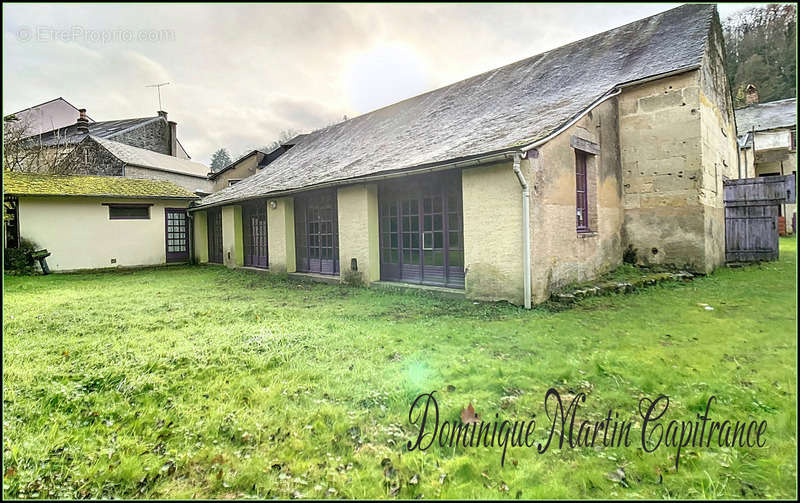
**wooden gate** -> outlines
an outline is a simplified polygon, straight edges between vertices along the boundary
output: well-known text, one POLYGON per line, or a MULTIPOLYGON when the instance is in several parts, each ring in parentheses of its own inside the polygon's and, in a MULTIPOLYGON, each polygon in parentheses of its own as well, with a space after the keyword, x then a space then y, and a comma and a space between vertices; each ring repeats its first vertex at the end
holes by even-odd
POLYGON ((726 262, 742 262, 766 260, 777 260, 779 255, 778 234, 778 217, 780 204, 795 202, 795 175, 785 175, 733 180, 725 180, 724 185, 726 262))

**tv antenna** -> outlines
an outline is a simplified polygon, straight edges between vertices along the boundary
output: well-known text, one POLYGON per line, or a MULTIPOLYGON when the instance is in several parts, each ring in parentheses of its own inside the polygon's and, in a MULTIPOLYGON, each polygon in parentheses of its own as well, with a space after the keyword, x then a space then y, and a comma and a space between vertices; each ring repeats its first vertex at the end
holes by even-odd
POLYGON ((162 83, 155 84, 149 85, 144 86, 146 87, 153 88, 157 88, 159 106, 159 110, 162 110, 161 96, 160 92, 160 88, 162 87, 170 84, 170 82, 166 82, 162 83))

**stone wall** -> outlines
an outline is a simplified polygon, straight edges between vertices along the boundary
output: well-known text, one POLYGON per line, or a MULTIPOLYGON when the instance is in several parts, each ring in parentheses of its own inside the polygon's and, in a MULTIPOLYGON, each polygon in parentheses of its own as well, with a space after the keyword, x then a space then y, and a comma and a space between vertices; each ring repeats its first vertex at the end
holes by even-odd
MULTIPOLYGON (((521 187, 512 169, 511 161, 462 170, 463 228, 465 271, 465 290, 468 298, 488 301, 505 300, 522 305, 523 297, 523 263, 521 187)), ((531 179, 529 163, 522 163, 521 168, 525 177, 531 179)), ((536 204, 534 197, 530 204, 536 204)))
POLYGON ((294 212, 294 197, 282 197, 268 200, 267 217, 269 269, 273 272, 296 272, 294 212), (275 202, 275 208, 272 207, 271 202, 275 202))
POLYGON ((109 176, 124 176, 124 171, 125 163, 110 153, 96 142, 88 138, 70 150, 64 157, 60 163, 65 170, 71 174, 109 176))
POLYGON ((725 51, 721 25, 715 15, 709 35, 700 74, 700 119, 702 182, 700 194, 700 201, 703 206, 705 255, 701 272, 709 273, 725 261, 725 226, 723 192, 723 179, 739 179, 738 149, 732 99, 725 71, 725 51))
POLYGON ((166 120, 160 119, 141 126, 127 132, 114 136, 108 139, 132 146, 141 148, 168 155, 170 155, 170 137, 169 126, 166 120))
POLYGON ((619 95, 619 130, 624 206, 623 245, 636 251, 639 264, 673 264, 705 273, 705 234, 704 209, 700 200, 700 190, 704 182, 701 146, 700 103, 700 79, 698 70, 628 88, 619 95))
POLYGON ((530 163, 532 176, 528 180, 532 193, 531 219, 532 253, 532 297, 534 304, 546 300, 553 290, 569 283, 589 280, 618 266, 622 258, 622 231, 623 217, 618 134, 618 113, 616 100, 609 100, 599 106, 572 126, 542 146, 537 153, 531 151, 523 164, 530 163), (587 155, 587 188, 590 232, 578 232, 576 218, 576 149, 572 147, 573 138, 584 140, 599 147, 599 154, 587 155))
POLYGON ((243 266, 243 244, 242 221, 242 209, 240 205, 222 206, 222 230, 223 252, 223 264, 230 268, 243 266))
POLYGON ((360 184, 342 187, 337 190, 339 250, 341 277, 343 281, 367 285, 374 281, 380 281, 378 217, 378 197, 377 184, 360 184), (357 271, 351 271, 352 258, 357 260, 357 271))

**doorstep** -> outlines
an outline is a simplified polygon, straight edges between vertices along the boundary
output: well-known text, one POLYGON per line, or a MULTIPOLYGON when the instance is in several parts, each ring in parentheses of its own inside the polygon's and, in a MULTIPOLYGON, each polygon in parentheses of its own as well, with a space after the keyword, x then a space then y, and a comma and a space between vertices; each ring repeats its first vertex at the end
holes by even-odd
POLYGON ((263 273, 268 273, 270 272, 268 268, 263 268, 252 266, 240 266, 237 268, 249 271, 253 271, 263 273))
POLYGON ((309 282, 320 282, 330 284, 340 284, 341 280, 339 275, 329 275, 314 273, 309 273, 293 272, 288 274, 288 278, 295 280, 309 282))
POLYGON ((466 299, 466 295, 465 290, 445 287, 388 281, 375 281, 370 284, 370 287, 381 288, 389 290, 421 291, 430 292, 445 297, 457 299, 466 299))

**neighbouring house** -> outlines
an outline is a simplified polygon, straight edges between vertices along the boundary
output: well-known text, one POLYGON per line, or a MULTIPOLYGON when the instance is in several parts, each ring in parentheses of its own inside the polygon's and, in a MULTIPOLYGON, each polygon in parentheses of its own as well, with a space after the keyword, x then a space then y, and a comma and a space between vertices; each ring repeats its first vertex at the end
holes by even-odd
MULTIPOLYGON (((757 88, 749 84, 746 89, 747 107, 735 110, 737 129, 739 136, 740 162, 746 172, 746 177, 757 177, 796 174, 797 158, 797 105, 796 98, 785 99, 759 104, 757 88)), ((796 204, 780 204, 779 208, 778 231, 782 235, 796 232, 796 204)))
MULTIPOLYGON (((79 109, 75 107, 62 97, 60 97, 11 114, 25 125, 26 132, 31 135, 36 135, 66 127, 74 124, 80 115, 79 109)), ((89 122, 93 122, 92 118, 87 118, 89 122)))
MULTIPOLYGON (((33 108, 24 112, 6 116, 7 127, 18 127, 23 129, 24 139, 19 162, 10 162, 6 159, 7 164, 20 164, 12 169, 30 172, 58 172, 64 174, 76 174, 139 177, 171 180, 190 190, 206 194, 212 192, 212 182, 208 180, 209 169, 200 163, 192 161, 178 140, 176 122, 168 120, 167 112, 161 110, 155 117, 102 121, 93 121, 88 118, 85 109, 77 109, 78 117, 69 124, 32 135, 26 114, 43 115, 55 101, 45 107, 33 108), (103 150, 123 151, 126 147, 161 155, 151 156, 149 164, 129 163, 131 169, 121 170, 118 162, 92 162, 107 155, 103 150)), ((146 156, 139 151, 138 158, 146 156)))
POLYGON ((204 165, 194 161, 124 144, 116 141, 90 135, 88 135, 67 154, 62 161, 71 165, 73 173, 78 174, 109 176, 119 176, 131 178, 144 178, 169 181, 198 194, 207 194, 213 191, 208 175, 208 168, 204 165))
POLYGON ((293 143, 285 143, 267 152, 256 149, 244 155, 223 168, 208 175, 213 184, 212 188, 214 192, 233 185, 262 169, 292 147, 293 143))
POLYGON ((738 178, 736 133, 731 96, 725 73, 722 31, 715 5, 689 4, 622 26, 310 133, 288 151, 251 176, 206 197, 193 206, 195 256, 200 262, 267 268, 272 271, 351 282, 429 285, 463 291, 466 298, 526 304, 544 301, 554 289, 571 282, 587 280, 622 264, 623 254, 643 264, 667 264, 706 274, 725 261, 722 178, 738 178))
POLYGON ((4 222, 6 229, 6 243, 18 242, 20 237, 33 241, 38 247, 46 249, 52 254, 46 259, 52 271, 64 271, 112 267, 154 265, 172 262, 187 262, 190 258, 190 224, 185 210, 197 196, 172 182, 111 176, 57 175, 22 173, 5 171, 3 177, 4 199, 10 219, 4 222))

